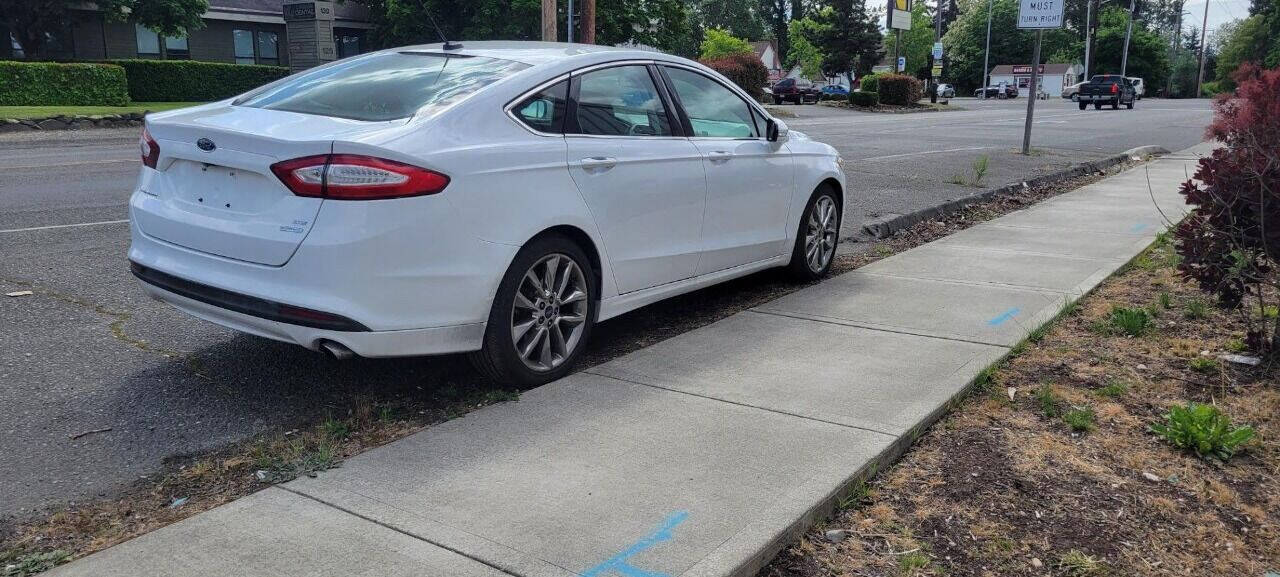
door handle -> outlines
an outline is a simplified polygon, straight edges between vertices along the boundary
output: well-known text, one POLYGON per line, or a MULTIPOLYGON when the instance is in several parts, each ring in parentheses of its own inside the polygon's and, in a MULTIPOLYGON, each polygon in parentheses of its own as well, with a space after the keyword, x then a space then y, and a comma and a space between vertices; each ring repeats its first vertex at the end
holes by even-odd
POLYGON ((733 156, 733 152, 717 150, 718 151, 710 151, 707 156, 712 163, 723 163, 729 161, 733 156))
POLYGON ((581 159, 580 164, 581 168, 588 171, 604 171, 610 169, 616 165, 616 158, 610 157, 589 157, 581 159))

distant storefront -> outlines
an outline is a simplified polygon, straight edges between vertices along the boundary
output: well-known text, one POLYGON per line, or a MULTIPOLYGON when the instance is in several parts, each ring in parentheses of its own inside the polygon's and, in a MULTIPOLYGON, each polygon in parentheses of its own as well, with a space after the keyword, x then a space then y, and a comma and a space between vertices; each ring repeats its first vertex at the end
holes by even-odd
MULTIPOLYGON (((327 2, 305 3, 330 6, 329 20, 319 29, 332 31, 330 38, 303 28, 302 38, 291 39, 288 32, 299 27, 286 25, 285 4, 299 4, 282 0, 209 0, 209 10, 203 15, 205 27, 183 38, 163 37, 143 26, 131 23, 106 22, 100 13, 89 9, 81 11, 60 32, 53 34, 45 48, 43 58, 55 60, 92 60, 137 58, 205 61, 244 64, 291 66, 291 47, 314 51, 314 42, 332 42, 332 55, 319 61, 351 56, 368 50, 366 35, 371 28, 366 7, 354 2, 331 3, 327 2)), ((0 29, 0 37, 9 41, 0 43, 0 59, 23 59, 27 57, 9 31, 0 29)), ((305 52, 309 66, 318 62, 310 52, 305 52)))
MULTIPOLYGON (((1079 64, 1048 63, 1040 65, 1039 77, 1039 83, 1042 90, 1052 96, 1060 95, 1064 87, 1081 81, 1083 67, 1079 64)), ((992 69, 988 85, 996 86, 1002 84, 1017 86, 1020 94, 1025 95, 1030 94, 1031 65, 999 65, 992 69)))

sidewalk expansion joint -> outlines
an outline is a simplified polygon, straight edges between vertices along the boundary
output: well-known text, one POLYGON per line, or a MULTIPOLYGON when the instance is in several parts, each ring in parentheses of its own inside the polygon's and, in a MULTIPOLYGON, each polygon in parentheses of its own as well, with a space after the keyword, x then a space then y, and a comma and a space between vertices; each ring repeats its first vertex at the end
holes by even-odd
POLYGON ((860 430, 887 436, 896 439, 902 435, 870 428, 857 426, 766 407, 700 394, 642 381, 608 374, 593 372, 594 367, 581 372, 595 376, 670 392, 738 406, 787 416, 849 429, 860 430))
POLYGON ((756 314, 777 316, 787 318, 863 329, 873 331, 921 337, 925 338, 996 347, 1008 349, 1006 345, 998 343, 913 331, 903 328, 892 328, 842 319, 814 316, 767 309, 752 308, 743 311, 756 314))
MULTIPOLYGON (((882 272, 877 272, 861 270, 851 271, 851 272, 888 278, 958 284, 979 287, 999 287, 1041 293, 1047 293, 1078 298, 1081 294, 1076 286, 1069 289, 1062 289, 1031 285, 1016 284, 988 281, 977 281, 919 276, 901 275, 882 272)), ((1117 264, 1110 261, 1100 261, 1100 264, 1117 264)))
POLYGON ((316 502, 333 509, 376 525, 458 555, 512 577, 525 577, 525 576, 472 555, 453 547, 427 539, 423 537, 347 508, 326 501, 308 494, 294 490, 278 483, 272 486, 290 493, 316 502))

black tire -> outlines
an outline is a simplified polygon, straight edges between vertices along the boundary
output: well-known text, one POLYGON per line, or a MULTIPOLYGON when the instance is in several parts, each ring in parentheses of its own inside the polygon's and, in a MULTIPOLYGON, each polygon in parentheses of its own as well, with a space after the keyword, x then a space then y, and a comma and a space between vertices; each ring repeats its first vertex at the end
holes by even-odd
POLYGON ((1127 109, 1133 110, 1132 109, 1134 108, 1135 102, 1131 100, 1131 101, 1126 104, 1127 109))
POLYGON ((1095 100, 1094 105, 1095 110, 1101 110, 1103 103, 1100 101, 1096 101, 1095 100))
POLYGON ((773 101, 775 105, 781 105, 783 101, 781 97, 777 96, 773 96, 773 101))
POLYGON ((1111 102, 1111 106, 1113 110, 1118 110, 1120 105, 1120 102, 1119 97, 1111 102))
POLYGON ((812 281, 826 276, 832 265, 839 241, 839 230, 843 217, 841 199, 832 186, 825 184, 818 187, 811 196, 801 216, 797 231, 792 257, 787 269, 789 275, 800 281, 812 281), (809 261, 806 257, 806 236, 815 208, 824 197, 829 198, 834 205, 835 232, 830 241, 830 255, 822 266, 815 270, 810 266, 809 261))
POLYGON ((469 360, 478 371, 498 383, 524 388, 540 385, 565 376, 580 357, 589 340, 597 313, 599 294, 598 282, 591 262, 582 247, 565 236, 552 234, 536 238, 524 246, 516 255, 500 283, 492 305, 481 349, 469 354, 469 360), (531 267, 545 258, 556 254, 567 257, 579 267, 588 288, 583 326, 575 346, 559 364, 547 370, 536 370, 524 363, 512 339, 511 326, 515 296, 531 267))
POLYGON ((1078 101, 1078 106, 1079 110, 1086 110, 1088 103, 1083 101, 1078 101))
POLYGON ((1076 94, 1072 94, 1070 99, 1074 102, 1080 102, 1079 96, 1078 93, 1076 94))

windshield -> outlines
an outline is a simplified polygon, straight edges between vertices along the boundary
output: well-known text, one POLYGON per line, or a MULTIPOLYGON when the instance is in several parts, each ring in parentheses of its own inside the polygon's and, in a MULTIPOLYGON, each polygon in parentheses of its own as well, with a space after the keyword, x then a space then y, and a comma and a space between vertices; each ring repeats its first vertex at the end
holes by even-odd
POLYGON ((354 59, 300 74, 266 90, 248 95, 234 103, 244 106, 369 121, 384 121, 411 117, 420 110, 433 111, 449 107, 493 82, 529 66, 518 62, 491 58, 431 53, 389 52, 354 59))

